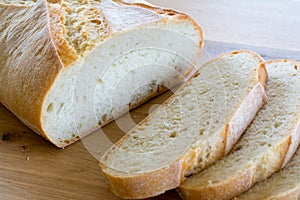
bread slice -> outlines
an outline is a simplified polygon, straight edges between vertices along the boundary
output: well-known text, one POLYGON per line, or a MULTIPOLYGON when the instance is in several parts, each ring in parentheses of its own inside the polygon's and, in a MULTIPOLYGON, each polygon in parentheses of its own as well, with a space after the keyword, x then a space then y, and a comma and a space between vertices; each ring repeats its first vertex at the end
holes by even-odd
POLYGON ((130 3, 119 0, 48 0, 26 0, 0 0, 0 92, 0 101, 23 122, 35 131, 59 147, 68 145, 111 121, 116 117, 142 103, 148 99, 179 83, 190 76, 198 61, 203 43, 203 35, 200 26, 190 17, 185 14, 140 3, 130 3))
POLYGON ((300 74, 298 70, 299 66, 296 62, 284 60, 282 61, 271 61, 265 64, 269 75, 269 80, 266 91, 269 98, 268 102, 258 114, 253 122, 229 155, 216 163, 211 167, 196 175, 189 178, 186 182, 182 184, 179 190, 184 199, 189 199, 193 200, 202 199, 230 199, 246 191, 252 187, 254 183, 261 181, 265 179, 286 165, 293 155, 299 143, 300 103, 300 95, 298 87, 300 83, 300 74))
POLYGON ((268 179, 255 185, 252 189, 245 193, 234 199, 239 200, 258 200, 256 199, 263 200, 297 200, 300 196, 300 147, 296 153, 296 154, 286 167, 279 172, 275 174, 268 179))
POLYGON ((181 88, 168 100, 153 113, 132 130, 109 150, 103 156, 100 164, 112 191, 118 196, 125 199, 140 199, 158 195, 166 191, 180 186, 187 176, 197 172, 227 154, 259 110, 266 100, 264 88, 267 78, 267 73, 265 69, 263 60, 255 53, 247 51, 237 51, 222 55, 201 67, 199 74, 181 88))

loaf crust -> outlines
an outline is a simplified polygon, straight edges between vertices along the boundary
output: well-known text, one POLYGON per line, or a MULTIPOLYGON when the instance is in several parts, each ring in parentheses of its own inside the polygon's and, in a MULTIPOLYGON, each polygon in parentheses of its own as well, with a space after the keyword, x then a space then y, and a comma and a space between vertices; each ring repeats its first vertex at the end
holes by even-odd
MULTIPOLYGON (((78 63, 82 62, 88 52, 83 52, 79 53, 70 43, 66 37, 67 30, 64 24, 65 17, 63 13, 65 8, 59 3, 52 4, 59 1, 54 1, 38 0, 36 3, 32 2, 25 5, 11 3, 6 5, 7 1, 0 1, 0 14, 2 27, 0 38, 1 45, 0 50, 1 67, 0 74, 0 102, 4 105, 20 119, 24 123, 37 133, 41 135, 59 147, 64 147, 80 139, 81 136, 86 135, 93 131, 89 130, 79 134, 71 130, 68 132, 56 133, 63 135, 65 139, 59 139, 51 133, 45 130, 45 122, 44 118, 47 114, 43 109, 47 96, 57 81, 58 76, 64 71, 68 70, 78 63)), ((199 37, 199 50, 197 57, 199 58, 203 42, 203 33, 201 27, 190 17, 184 14, 173 11, 141 4, 131 4, 118 1, 103 0, 101 4, 107 3, 116 5, 116 1, 120 6, 125 5, 137 10, 145 11, 145 17, 137 18, 135 22, 125 25, 120 29, 114 24, 107 20, 100 5, 97 7, 105 23, 104 35, 94 45, 96 46, 109 39, 121 35, 129 30, 142 29, 148 27, 155 26, 155 23, 166 24, 170 22, 192 24, 196 33, 199 37), (172 16, 167 15, 172 12, 172 16)), ((138 103, 131 105, 130 109, 134 108, 152 97, 157 95, 163 91, 157 91, 148 94, 138 103)), ((113 118, 109 118, 99 125, 103 126, 113 120, 113 118)), ((192 71, 193 66, 187 71, 190 71, 184 75, 189 76, 192 71)), ((100 127, 96 125, 90 128, 94 130, 100 127)), ((123 15, 130 17, 130 12, 123 15)))
POLYGON ((47 93, 59 72, 63 68, 63 64, 58 54, 54 45, 50 31, 50 16, 47 1, 41 0, 33 7, 29 7, 14 5, 10 5, 0 4, 0 13, 1 23, 5 25, 1 31, 0 40, 2 44, 0 48, 1 75, 0 76, 2 81, 0 85, 0 101, 24 123, 32 129, 47 139, 49 139, 47 135, 43 132, 41 123, 42 107, 42 103, 47 93))

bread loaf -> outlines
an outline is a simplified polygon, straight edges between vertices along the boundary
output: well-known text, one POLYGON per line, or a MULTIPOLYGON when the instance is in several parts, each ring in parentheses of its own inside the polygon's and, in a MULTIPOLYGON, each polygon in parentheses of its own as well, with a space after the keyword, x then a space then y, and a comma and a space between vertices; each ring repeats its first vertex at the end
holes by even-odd
POLYGON ((201 28, 187 15, 177 12, 131 1, 111 0, 52 0, 48 2, 44 0, 0 0, 0 102, 16 115, 22 122, 57 146, 64 147, 76 141, 85 135, 106 124, 123 113, 163 91, 160 86, 171 87, 177 84, 192 74, 201 52, 201 48, 203 44, 203 36, 201 28))
POLYGON ((246 51, 238 51, 222 55, 201 67, 199 74, 181 88, 167 101, 105 153, 101 161, 101 166, 112 191, 118 196, 125 199, 140 199, 155 196, 177 187, 190 175, 199 171, 226 155, 242 134, 266 100, 264 86, 267 80, 267 73, 265 69, 263 60, 255 53, 246 51))
POLYGON ((299 66, 296 62, 284 60, 282 61, 272 61, 265 63, 269 76, 266 92, 269 99, 267 104, 261 110, 245 133, 229 155, 205 170, 191 177, 181 185, 179 191, 185 199, 195 200, 199 199, 214 199, 219 200, 231 199, 250 189, 254 183, 262 181, 286 165, 293 155, 299 144, 300 137, 299 133, 300 115, 300 96, 299 89, 300 79, 299 66))

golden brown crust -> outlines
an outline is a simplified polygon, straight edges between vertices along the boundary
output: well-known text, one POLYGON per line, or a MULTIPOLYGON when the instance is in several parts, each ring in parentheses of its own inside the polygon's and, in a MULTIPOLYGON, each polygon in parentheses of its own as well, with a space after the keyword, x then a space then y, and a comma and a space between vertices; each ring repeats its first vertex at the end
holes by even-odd
POLYGON ((181 186, 178 190, 178 191, 184 199, 203 200, 221 200, 230 199, 240 193, 237 191, 244 191, 251 187, 252 185, 252 181, 254 177, 254 173, 255 169, 254 166, 249 166, 248 168, 244 169, 244 171, 238 173, 238 176, 234 177, 223 184, 218 184, 207 185, 206 187, 198 188, 190 188, 187 190, 181 186), (233 184, 236 187, 232 187, 233 184), (219 195, 221 192, 222 196, 219 195))
POLYGON ((258 75, 258 79, 262 85, 264 89, 266 86, 266 84, 268 79, 268 75, 265 64, 263 63, 259 66, 258 71, 259 69, 258 75))
MULTIPOLYGON (((285 167, 290 160, 291 160, 297 149, 299 145, 300 141, 300 133, 299 135, 300 129, 300 119, 299 121, 295 121, 294 124, 296 128, 293 130, 291 130, 292 133, 290 138, 289 145, 289 146, 285 155, 282 163, 281 168, 285 167)), ((300 111, 297 112, 300 113, 300 111)))
POLYGON ((1 82, 0 100, 4 105, 21 119, 24 123, 37 132, 47 138, 47 136, 43 133, 40 120, 42 104, 46 94, 56 77, 62 66, 62 64, 52 42, 50 34, 49 17, 49 12, 46 0, 40 0, 32 7, 19 7, 15 5, 11 5, 3 6, 0 12, 0 18, 1 24, 6 24, 9 22, 10 32, 6 29, 2 31, 0 38, 1 45, 0 49, 1 67, 1 71, 6 73, 1 75, 5 80, 1 82), (28 48, 25 52, 20 46, 28 48))
POLYGON ((298 199, 300 196, 300 187, 296 187, 298 188, 294 188, 293 190, 285 191, 284 194, 280 194, 274 195, 266 199, 267 200, 298 200, 298 199))
MULTIPOLYGON (((283 191, 278 191, 274 190, 270 191, 266 191, 267 194, 263 194, 263 192, 252 194, 247 194, 251 192, 251 190, 245 193, 240 196, 234 198, 233 200, 273 200, 298 200, 298 199, 300 196, 300 186, 294 187, 292 185, 291 189, 290 189, 283 191)), ((267 179, 266 181, 268 181, 267 179)))
POLYGON ((173 19, 182 20, 186 20, 190 21, 199 32, 201 38, 199 42, 199 47, 202 48, 203 48, 204 44, 204 39, 203 41, 204 35, 204 33, 202 29, 199 25, 193 18, 188 15, 187 15, 184 13, 180 12, 170 9, 158 7, 152 5, 140 3, 131 3, 125 2, 121 0, 114 0, 114 2, 116 2, 120 4, 129 5, 133 5, 148 9, 152 10, 155 12, 160 15, 164 15, 173 19))
POLYGON ((106 173, 104 165, 102 166, 104 170, 104 174, 109 183, 113 183, 110 188, 112 192, 116 194, 124 199, 132 199, 132 197, 136 197, 155 196, 159 195, 165 192, 167 187, 168 190, 176 187, 180 184, 180 180, 179 176, 181 175, 181 166, 180 162, 174 162, 171 166, 163 168, 158 173, 157 171, 139 175, 135 176, 126 176, 124 177, 112 176, 106 173), (164 185, 161 185, 161 180, 165 180, 164 185), (149 185, 144 183, 148 183, 152 186, 149 189, 149 185), (155 191, 155 193, 152 192, 155 191))
POLYGON ((291 141, 291 137, 287 137, 287 138, 277 145, 272 148, 273 152, 269 152, 264 155, 263 157, 264 163, 260 163, 255 167, 257 168, 254 181, 256 182, 263 181, 274 173, 280 170, 285 158, 287 152, 290 146, 291 141))

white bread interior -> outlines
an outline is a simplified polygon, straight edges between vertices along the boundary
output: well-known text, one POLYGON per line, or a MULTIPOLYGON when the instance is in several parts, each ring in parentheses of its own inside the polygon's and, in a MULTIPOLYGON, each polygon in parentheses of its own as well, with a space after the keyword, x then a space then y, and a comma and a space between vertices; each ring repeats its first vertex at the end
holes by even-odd
POLYGON ((69 145, 87 134, 111 121, 115 118, 163 91, 161 86, 172 87, 191 75, 200 55, 203 42, 203 36, 201 28, 187 15, 166 9, 157 8, 146 4, 107 0, 67 0, 59 1, 53 0, 48 2, 44 0, 32 1, 13 0, 15 1, 0 0, 0 21, 2 25, 0 40, 1 44, 0 51, 1 64, 0 73, 0 101, 24 123, 57 146, 62 147, 69 145))

